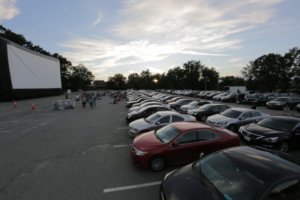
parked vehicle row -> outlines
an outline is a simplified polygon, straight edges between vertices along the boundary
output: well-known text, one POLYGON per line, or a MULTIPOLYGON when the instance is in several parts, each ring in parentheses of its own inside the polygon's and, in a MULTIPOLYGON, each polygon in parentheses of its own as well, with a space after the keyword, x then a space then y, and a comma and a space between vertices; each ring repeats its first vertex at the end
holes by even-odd
MULTIPOLYGON (((182 108, 170 111, 159 111, 145 118, 141 118, 129 124, 129 134, 134 138, 131 147, 131 158, 142 167, 151 169, 155 171, 160 171, 167 165, 188 164, 166 174, 160 186, 159 194, 160 200, 199 199, 237 199, 242 200, 263 199, 267 200, 282 199, 300 199, 300 163, 284 152, 295 146, 299 145, 300 138, 300 119, 294 117, 280 116, 271 116, 260 111, 246 108, 232 107, 222 104, 209 103, 204 105, 198 105, 196 100, 191 102, 182 108), (248 143, 270 148, 278 149, 282 152, 256 147, 240 146, 240 137, 248 143), (200 108, 193 108, 196 104, 200 108), (207 123, 195 122, 197 120, 207 123), (191 108, 186 110, 183 108, 191 108)), ((165 98, 175 102, 176 98, 166 95, 151 94, 148 98, 153 98, 158 102, 163 103, 165 98)), ((183 97, 176 97, 178 100, 183 97)))

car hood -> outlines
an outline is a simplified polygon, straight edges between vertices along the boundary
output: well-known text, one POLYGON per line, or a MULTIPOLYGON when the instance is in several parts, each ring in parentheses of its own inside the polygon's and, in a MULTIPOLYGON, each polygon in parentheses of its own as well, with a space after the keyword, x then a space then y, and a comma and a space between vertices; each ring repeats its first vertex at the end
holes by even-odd
POLYGON ((208 188, 194 173, 193 166, 193 164, 189 164, 173 172, 168 176, 165 179, 163 183, 163 190, 166 197, 166 199, 173 200, 212 200, 217 199, 213 193, 208 188))
POLYGON ((148 128, 152 126, 153 126, 153 125, 147 122, 146 122, 144 118, 140 119, 138 119, 134 121, 129 124, 129 128, 132 128, 140 131, 141 130, 147 129, 148 128))
POLYGON ((133 111, 129 113, 128 112, 127 117, 130 117, 139 113, 137 111, 133 111))
POLYGON ((207 120, 215 123, 222 122, 231 122, 236 120, 237 119, 227 117, 219 114, 214 115, 209 117, 208 118, 207 120))
POLYGON ((282 131, 276 130, 269 128, 261 126, 257 124, 251 123, 253 124, 251 124, 244 126, 244 130, 247 132, 260 135, 263 136, 271 137, 272 136, 278 136, 276 135, 281 134, 284 132, 282 131))
POLYGON ((154 133, 154 131, 151 131, 144 134, 139 135, 136 137, 135 137, 133 142, 133 146, 142 151, 146 151, 155 147, 166 145, 159 140, 158 140, 154 133))
POLYGON ((195 108, 195 106, 189 105, 183 105, 179 108, 184 109, 191 109, 195 108))
POLYGON ((131 107, 128 111, 129 113, 135 111, 136 111, 141 107, 137 106, 133 106, 135 107, 131 107))

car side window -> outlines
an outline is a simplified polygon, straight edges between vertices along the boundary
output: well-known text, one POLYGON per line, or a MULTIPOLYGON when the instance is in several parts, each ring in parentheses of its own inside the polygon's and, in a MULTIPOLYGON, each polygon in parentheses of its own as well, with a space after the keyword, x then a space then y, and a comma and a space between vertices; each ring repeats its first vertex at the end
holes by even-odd
POLYGON ((251 118, 252 116, 250 112, 247 112, 243 114, 242 115, 241 117, 245 119, 251 118))
POLYGON ((169 123, 170 121, 170 116, 167 116, 163 117, 159 120, 157 121, 160 122, 161 124, 165 123, 169 123))
POLYGON ((222 112, 228 109, 228 107, 226 106, 221 106, 220 108, 220 112, 222 112))
POLYGON ((210 109, 214 112, 219 112, 219 107, 217 106, 213 107, 210 109))
POLYGON ((254 117, 261 117, 262 116, 260 112, 251 111, 253 112, 251 112, 253 118, 254 117))
POLYGON ((172 122, 175 122, 184 121, 184 118, 181 117, 176 115, 172 115, 172 122))
POLYGON ((300 193, 300 180, 291 180, 293 181, 288 181, 279 185, 272 190, 265 200, 292 200, 299 199, 300 193))
POLYGON ((219 136, 211 131, 207 130, 200 130, 202 131, 197 131, 197 137, 198 141, 203 141, 215 139, 220 137, 219 136))
POLYGON ((197 141, 197 132, 193 131, 191 132, 189 132, 181 136, 177 141, 179 144, 183 144, 195 142, 197 141))

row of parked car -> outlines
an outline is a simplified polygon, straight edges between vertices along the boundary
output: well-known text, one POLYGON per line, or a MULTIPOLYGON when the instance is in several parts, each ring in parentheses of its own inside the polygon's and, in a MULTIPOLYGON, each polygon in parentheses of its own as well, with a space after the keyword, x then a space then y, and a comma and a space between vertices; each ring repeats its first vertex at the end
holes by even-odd
POLYGON ((188 96, 197 97, 204 99, 211 99, 215 101, 230 102, 235 102, 241 104, 248 104, 260 106, 266 106, 272 109, 283 109, 287 107, 290 109, 297 109, 300 113, 300 95, 293 93, 263 93, 259 92, 251 93, 246 92, 228 91, 178 91, 166 90, 167 93, 175 94, 179 94, 184 96, 188 96))
POLYGON ((300 119, 286 116, 271 116, 258 110, 245 108, 233 107, 220 103, 216 104, 206 100, 195 100, 163 93, 130 91, 127 95, 127 106, 129 110, 126 119, 129 124, 129 135, 134 138, 131 147, 131 158, 142 167, 151 169, 155 171, 160 171, 167 165, 189 164, 165 175, 160 190, 160 199, 237 199, 241 200, 260 199, 300 199, 300 164, 284 152, 289 151, 291 147, 296 147, 300 140, 300 119), (240 146, 241 140, 248 143, 267 147, 271 150, 256 147, 240 146), (276 149, 281 151, 275 151, 270 149, 276 149))

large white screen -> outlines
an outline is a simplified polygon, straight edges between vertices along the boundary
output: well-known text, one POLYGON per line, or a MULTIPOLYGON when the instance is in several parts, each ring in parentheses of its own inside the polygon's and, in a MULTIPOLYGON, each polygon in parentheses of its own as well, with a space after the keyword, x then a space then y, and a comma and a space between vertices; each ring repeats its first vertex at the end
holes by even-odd
POLYGON ((59 60, 48 58, 43 56, 37 55, 21 49, 10 44, 7 45, 8 59, 10 72, 12 84, 13 89, 34 89, 61 88, 61 80, 59 60))

